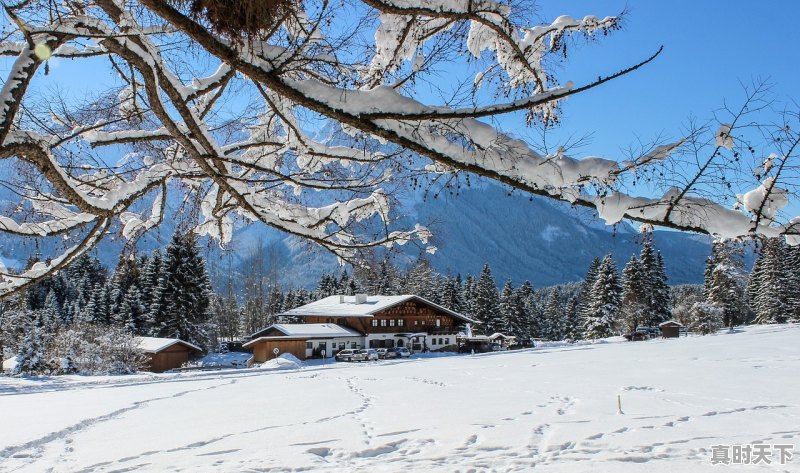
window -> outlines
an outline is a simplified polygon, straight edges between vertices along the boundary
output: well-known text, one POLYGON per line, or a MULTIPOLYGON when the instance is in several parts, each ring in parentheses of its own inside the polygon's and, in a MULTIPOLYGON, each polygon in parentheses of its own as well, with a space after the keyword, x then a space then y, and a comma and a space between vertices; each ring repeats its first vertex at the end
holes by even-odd
POLYGON ((339 349, 341 350, 345 349, 345 344, 344 342, 340 342, 339 345, 339 349))
POLYGON ((431 345, 435 345, 436 344, 436 340, 437 339, 433 338, 431 340, 431 345))
POLYGON ((400 319, 398 320, 397 321, 397 325, 400 327, 404 326, 404 320, 400 319))
POLYGON ((381 328, 382 327, 388 326, 387 325, 387 320, 384 319, 380 321, 381 328))
POLYGON ((439 340, 439 343, 437 344, 442 345, 445 343, 443 343, 443 339, 441 338, 437 339, 439 340))
POLYGON ((389 320, 389 325, 393 327, 394 327, 396 322, 394 319, 390 319, 392 320, 389 320))
POLYGON ((440 327, 441 325, 441 319, 436 319, 435 323, 436 327, 440 327))
POLYGON ((373 327, 377 327, 378 325, 378 321, 374 319, 372 321, 372 325, 373 327))
POLYGON ((351 349, 356 349, 357 347, 357 343, 355 341, 351 341, 350 344, 351 349))
POLYGON ((444 341, 445 341, 445 345, 449 345, 450 344, 449 339, 450 338, 445 338, 444 341))
POLYGON ((415 327, 417 324, 418 326, 418 322, 416 319, 414 322, 415 327))
POLYGON ((307 342, 306 343, 306 349, 313 349, 313 342, 309 342, 311 341, 307 342))

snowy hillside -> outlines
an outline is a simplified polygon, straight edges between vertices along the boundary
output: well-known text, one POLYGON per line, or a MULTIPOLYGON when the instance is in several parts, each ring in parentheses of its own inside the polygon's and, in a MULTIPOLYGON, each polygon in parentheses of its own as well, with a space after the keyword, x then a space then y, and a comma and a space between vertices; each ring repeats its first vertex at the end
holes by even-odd
MULTIPOLYGON (((665 472, 712 471, 711 445, 793 444, 800 435, 798 325, 749 327, 712 336, 642 342, 610 342, 591 345, 360 364, 327 364, 285 371, 250 370, 105 378, 68 377, 46 380, 0 378, 0 410, 4 419, 0 435, 0 471, 299 471, 530 471, 632 471, 665 472), (621 398, 623 414, 617 411, 617 395, 621 398)), ((724 471, 800 471, 800 457, 795 447, 795 458, 780 466, 776 455, 770 465, 727 466, 724 471)))

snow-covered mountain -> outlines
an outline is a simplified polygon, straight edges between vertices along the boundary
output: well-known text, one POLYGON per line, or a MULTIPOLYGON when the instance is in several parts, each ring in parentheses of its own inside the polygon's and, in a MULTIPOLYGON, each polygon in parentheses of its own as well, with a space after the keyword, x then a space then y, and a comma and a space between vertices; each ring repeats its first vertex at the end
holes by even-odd
MULTIPOLYGON (((592 258, 612 252, 621 269, 632 254, 639 254, 642 236, 624 223, 615 228, 606 225, 587 209, 570 207, 564 204, 515 192, 509 195, 506 189, 496 185, 485 185, 480 188, 464 190, 457 196, 442 196, 414 206, 417 219, 424 224, 428 224, 436 236, 437 253, 430 261, 441 272, 463 273, 478 273, 483 263, 489 263, 498 284, 509 277, 517 284, 527 279, 538 287, 579 280, 583 277, 592 258)), ((663 254, 671 284, 702 282, 704 261, 710 250, 709 238, 668 231, 657 231, 654 237, 656 246, 663 254)))

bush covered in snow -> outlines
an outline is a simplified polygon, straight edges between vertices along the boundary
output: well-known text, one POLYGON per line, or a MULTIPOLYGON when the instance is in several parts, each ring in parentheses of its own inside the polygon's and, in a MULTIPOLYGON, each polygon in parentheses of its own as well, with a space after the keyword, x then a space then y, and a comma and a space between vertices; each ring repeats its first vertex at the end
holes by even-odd
POLYGON ((691 320, 688 329, 691 331, 700 333, 706 335, 715 332, 724 326, 723 317, 724 313, 724 309, 715 305, 703 302, 698 302, 693 305, 690 312, 691 320))
POLYGON ((16 353, 16 364, 13 374, 18 375, 48 375, 71 374, 97 375, 114 374, 131 374, 144 367, 147 357, 137 346, 133 336, 121 328, 87 323, 77 323, 57 330, 48 340, 42 337, 40 328, 32 327, 27 330, 16 353))

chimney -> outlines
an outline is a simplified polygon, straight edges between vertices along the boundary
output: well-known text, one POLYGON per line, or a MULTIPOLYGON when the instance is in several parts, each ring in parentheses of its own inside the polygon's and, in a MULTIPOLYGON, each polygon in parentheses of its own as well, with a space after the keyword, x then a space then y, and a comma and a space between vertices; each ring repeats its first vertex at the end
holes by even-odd
POLYGON ((367 295, 365 294, 356 294, 355 296, 355 300, 356 304, 363 304, 367 302, 367 295))
POLYGON ((339 295, 339 303, 341 304, 345 303, 345 295, 339 295))

